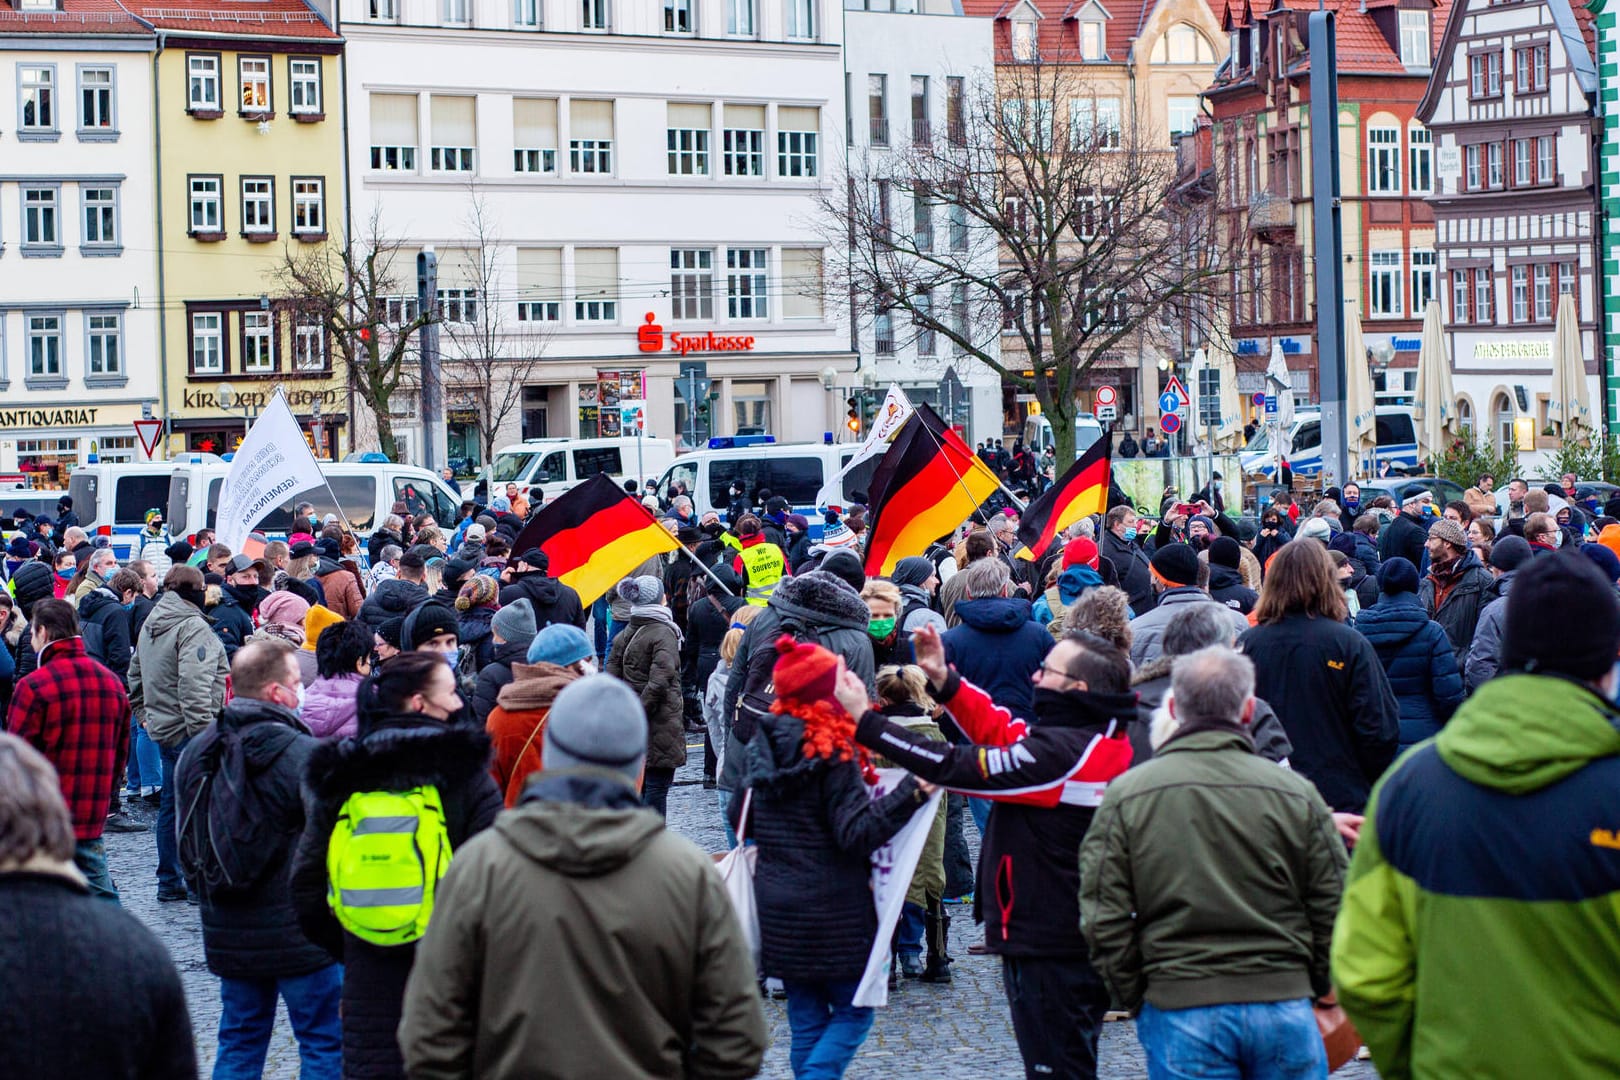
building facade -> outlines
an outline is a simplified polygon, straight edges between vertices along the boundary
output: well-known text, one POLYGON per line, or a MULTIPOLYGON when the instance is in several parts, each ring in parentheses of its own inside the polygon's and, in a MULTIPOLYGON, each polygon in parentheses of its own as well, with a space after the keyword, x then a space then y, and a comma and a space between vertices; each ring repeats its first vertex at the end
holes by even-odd
POLYGON ((1597 74, 1591 13, 1564 0, 1533 0, 1496 6, 1482 0, 1458 0, 1437 55, 1437 69, 1418 114, 1435 137, 1437 242, 1459 417, 1504 447, 1515 442, 1514 421, 1526 415, 1534 420, 1536 451, 1561 445, 1548 419, 1554 322, 1562 294, 1574 296, 1595 411, 1602 411, 1598 366, 1603 291, 1599 287, 1597 74))
MULTIPOLYGON (((842 421, 834 387, 850 384, 854 363, 847 326, 822 289, 823 241, 819 203, 837 169, 836 142, 844 124, 840 10, 829 0, 424 0, 344 0, 341 23, 348 45, 353 221, 372 221, 400 247, 396 264, 407 269, 425 247, 437 256, 450 457, 463 473, 483 465, 480 444, 531 437, 616 435, 639 402, 647 435, 701 443, 710 435, 763 429, 785 440, 819 440, 842 421), (682 364, 702 365, 713 396, 690 410, 674 388, 682 364), (489 416, 479 405, 482 381, 521 383, 511 409, 489 416)), ((407 458, 421 459, 421 421, 410 401, 395 411, 407 458)))
POLYGON ((1598 291, 1602 307, 1601 364, 1604 386, 1601 416, 1606 417, 1609 434, 1620 434, 1620 5, 1613 0, 1594 0, 1590 4, 1597 51, 1599 117, 1601 122, 1599 173, 1599 193, 1602 227, 1600 256, 1601 274, 1598 291))
POLYGON ((66 489, 69 469, 93 460, 132 461, 142 457, 133 423, 158 405, 160 299, 155 268, 158 242, 150 211, 154 196, 150 65, 155 41, 146 27, 114 5, 87 0, 6 0, 0 3, 0 92, 12 101, 0 125, 0 473, 42 489, 66 489))

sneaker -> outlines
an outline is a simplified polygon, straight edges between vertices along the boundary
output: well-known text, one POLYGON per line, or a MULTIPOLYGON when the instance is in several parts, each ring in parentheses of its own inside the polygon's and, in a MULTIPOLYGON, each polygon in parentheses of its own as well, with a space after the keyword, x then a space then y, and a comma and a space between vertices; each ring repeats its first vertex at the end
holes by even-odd
POLYGON ((713 777, 704 777, 702 785, 703 789, 707 791, 717 790, 717 780, 713 777))
POLYGON ((157 899, 161 902, 174 902, 185 901, 189 899, 186 889, 181 887, 164 888, 160 887, 157 894, 157 899))
POLYGON ((142 795, 142 800, 148 805, 154 807, 159 807, 161 799, 161 789, 154 789, 142 795))
POLYGON ((962 905, 973 905, 975 897, 974 892, 970 891, 958 897, 950 898, 944 898, 941 902, 945 904, 962 905))
POLYGON ((149 826, 132 818, 126 813, 119 811, 107 816, 104 825, 104 830, 108 832, 121 833, 136 833, 148 831, 149 826))
POLYGON ((923 973, 924 968, 920 956, 912 954, 899 954, 899 968, 902 975, 909 979, 919 978, 923 973))

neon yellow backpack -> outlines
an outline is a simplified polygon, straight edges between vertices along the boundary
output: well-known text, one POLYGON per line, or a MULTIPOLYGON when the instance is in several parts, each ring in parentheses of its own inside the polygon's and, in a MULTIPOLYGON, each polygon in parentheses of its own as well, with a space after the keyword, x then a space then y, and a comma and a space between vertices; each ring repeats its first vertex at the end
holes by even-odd
POLYGON ((424 934, 433 911, 436 888, 446 870, 452 854, 442 801, 435 785, 425 785, 401 792, 371 791, 354 793, 346 800, 336 820, 330 840, 327 859, 329 905, 340 924, 358 938, 377 945, 388 946, 412 943, 424 934))

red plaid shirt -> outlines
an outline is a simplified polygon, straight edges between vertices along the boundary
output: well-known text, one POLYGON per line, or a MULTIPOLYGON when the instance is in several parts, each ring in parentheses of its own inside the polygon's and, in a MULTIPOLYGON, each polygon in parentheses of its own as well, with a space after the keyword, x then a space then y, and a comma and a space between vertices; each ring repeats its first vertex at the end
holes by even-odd
POLYGON ((94 840, 102 835, 110 800, 126 762, 131 711, 126 691, 116 675, 86 654, 82 638, 76 637, 49 643, 42 654, 42 665, 17 683, 6 728, 38 749, 58 771, 61 790, 71 813, 77 840, 94 840))

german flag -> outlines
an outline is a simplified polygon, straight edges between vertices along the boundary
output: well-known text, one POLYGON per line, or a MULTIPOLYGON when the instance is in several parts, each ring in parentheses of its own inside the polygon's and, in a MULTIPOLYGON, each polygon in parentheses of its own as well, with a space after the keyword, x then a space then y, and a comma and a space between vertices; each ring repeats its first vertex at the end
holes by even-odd
POLYGON ((894 438, 875 471, 869 488, 870 518, 867 540, 866 572, 871 577, 891 574, 898 559, 923 553, 931 542, 955 529, 1000 487, 998 478, 926 403, 919 405, 894 438))
POLYGON ((1027 548, 1030 559, 1039 559, 1059 533, 1083 517, 1106 510, 1109 487, 1111 440, 1106 436, 1097 441, 1044 493, 1028 504, 1021 517, 1017 537, 1027 548))
POLYGON ((600 473, 573 488, 543 508, 521 531, 512 545, 515 555, 537 547, 549 557, 549 574, 575 590, 586 607, 653 555, 676 550, 680 545, 647 509, 604 474, 600 473))

